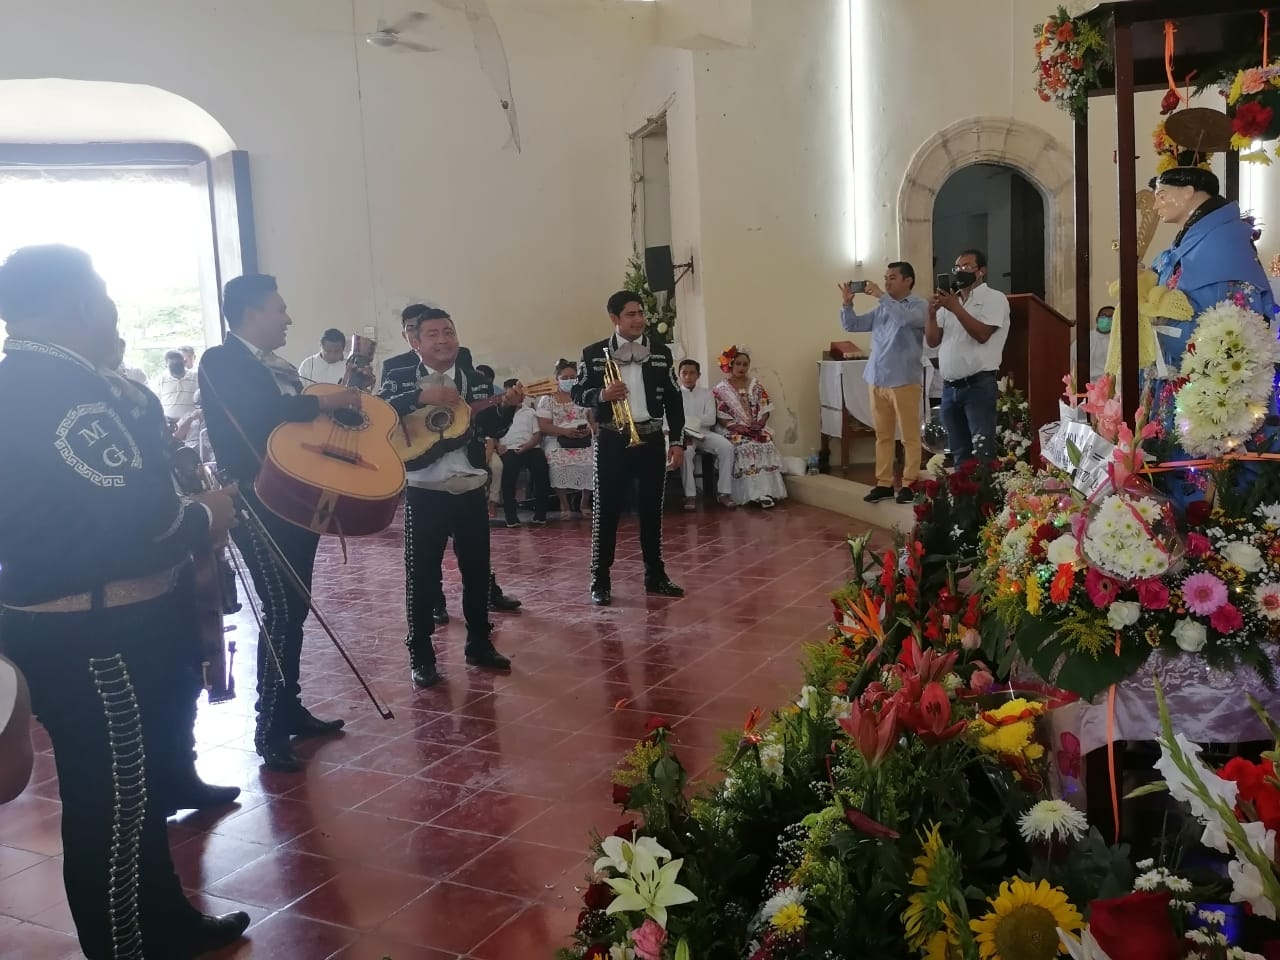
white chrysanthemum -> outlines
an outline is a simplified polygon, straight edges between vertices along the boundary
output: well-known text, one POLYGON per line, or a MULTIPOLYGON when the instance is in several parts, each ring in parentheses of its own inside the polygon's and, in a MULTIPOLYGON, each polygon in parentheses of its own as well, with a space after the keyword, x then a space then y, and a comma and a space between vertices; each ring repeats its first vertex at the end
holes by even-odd
POLYGON ((1106 573, 1125 580, 1146 579, 1164 574, 1169 568, 1170 559, 1166 551, 1153 541, 1146 528, 1160 520, 1163 511, 1161 505, 1151 498, 1111 494, 1099 503, 1086 528, 1081 551, 1089 562, 1106 573))
POLYGON ((1145 871, 1150 870, 1154 868, 1154 859, 1149 858, 1136 862, 1136 868, 1145 871))
POLYGON ((767 900, 762 908, 761 915, 765 923, 771 922, 775 915, 783 908, 790 905, 798 905, 803 903, 807 897, 807 891, 800 887, 788 886, 780 890, 767 900))
POLYGON ((1181 444, 1192 456, 1218 456, 1240 446, 1261 421, 1272 393, 1275 363, 1280 362, 1280 344, 1264 318, 1227 300, 1201 312, 1180 371, 1187 380, 1176 395, 1176 418, 1181 444))
POLYGON ((1266 525, 1273 527, 1280 527, 1280 503, 1261 504, 1254 513, 1258 518, 1263 520, 1266 525))
POLYGON ((1019 829, 1024 841, 1066 842, 1078 839, 1087 832, 1088 824, 1085 815, 1064 800, 1044 800, 1037 803, 1019 818, 1019 829))
POLYGON ((776 781, 781 781, 784 771, 784 763, 785 749, 783 744, 775 742, 764 742, 759 749, 759 757, 762 770, 776 781))

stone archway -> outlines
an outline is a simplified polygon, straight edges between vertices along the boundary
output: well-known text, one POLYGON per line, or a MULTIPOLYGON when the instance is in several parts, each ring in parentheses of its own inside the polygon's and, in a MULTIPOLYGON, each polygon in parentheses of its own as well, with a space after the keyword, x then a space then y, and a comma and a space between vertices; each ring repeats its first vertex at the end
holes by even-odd
POLYGON ((898 198, 899 250, 904 258, 916 264, 933 264, 932 228, 935 197, 947 179, 959 169, 977 163, 997 163, 1014 168, 1036 186, 1045 201, 1046 245, 1046 288, 1048 303, 1069 316, 1074 314, 1073 237, 1073 163, 1070 151, 1044 129, 1007 117, 973 117, 944 128, 919 147, 906 170, 898 198))

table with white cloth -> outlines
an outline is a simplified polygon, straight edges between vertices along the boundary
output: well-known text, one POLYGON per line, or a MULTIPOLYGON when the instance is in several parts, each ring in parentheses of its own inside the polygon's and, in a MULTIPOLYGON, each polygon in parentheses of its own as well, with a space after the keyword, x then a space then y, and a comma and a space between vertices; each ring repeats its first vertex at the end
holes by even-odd
MULTIPOLYGON (((867 359, 848 360, 820 360, 818 373, 822 453, 829 458, 831 437, 841 441, 841 470, 847 472, 851 442, 856 435, 875 432, 869 385, 864 378, 867 359)), ((922 394, 920 415, 922 424, 929 416, 929 399, 934 377, 939 373, 931 364, 922 364, 921 371, 922 394)), ((896 439, 901 440, 900 428, 895 425, 896 439)))

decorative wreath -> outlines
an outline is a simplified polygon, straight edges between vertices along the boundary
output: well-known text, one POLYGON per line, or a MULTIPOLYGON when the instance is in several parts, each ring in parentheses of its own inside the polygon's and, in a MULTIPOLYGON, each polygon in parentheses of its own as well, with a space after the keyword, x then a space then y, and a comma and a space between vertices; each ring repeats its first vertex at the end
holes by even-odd
POLYGON ((739 347, 736 345, 730 345, 721 354, 718 359, 719 367, 724 374, 730 373, 732 364, 734 360, 738 355, 743 354, 749 355, 750 351, 745 347, 739 347))

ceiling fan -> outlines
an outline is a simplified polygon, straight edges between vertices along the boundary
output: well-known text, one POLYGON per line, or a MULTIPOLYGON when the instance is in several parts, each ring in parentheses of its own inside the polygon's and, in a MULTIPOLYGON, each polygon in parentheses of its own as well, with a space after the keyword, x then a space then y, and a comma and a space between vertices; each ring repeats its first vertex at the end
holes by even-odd
POLYGON ((399 49, 425 53, 435 52, 439 49, 406 39, 401 36, 403 31, 427 19, 426 13, 414 11, 390 24, 380 18, 375 30, 365 35, 365 40, 369 45, 383 49, 399 49))

